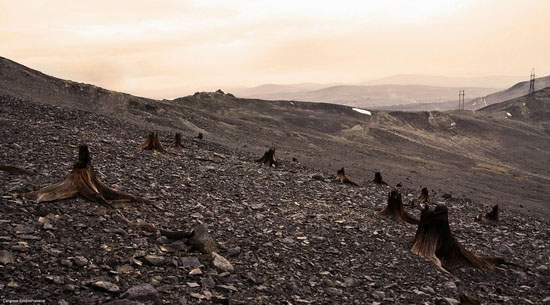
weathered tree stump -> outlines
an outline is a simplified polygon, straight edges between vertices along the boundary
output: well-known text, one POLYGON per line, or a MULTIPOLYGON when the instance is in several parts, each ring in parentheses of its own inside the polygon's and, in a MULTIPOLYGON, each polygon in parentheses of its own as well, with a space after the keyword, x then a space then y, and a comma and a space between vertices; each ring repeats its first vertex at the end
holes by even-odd
POLYGON ((275 150, 274 148, 270 148, 269 150, 264 153, 264 154, 260 159, 256 160, 256 162, 261 163, 266 166, 269 167, 274 167, 278 165, 278 162, 274 159, 275 150))
POLYGON ((203 138, 203 133, 199 132, 199 133, 195 138, 195 139, 202 140, 203 138))
POLYGON ((375 176, 373 180, 371 181, 374 183, 383 185, 387 185, 387 183, 383 181, 382 177, 380 172, 375 172, 375 176))
POLYGON ((498 205, 499 204, 495 205, 491 211, 491 212, 484 214, 486 215, 481 214, 477 215, 475 219, 476 221, 481 222, 488 222, 494 224, 496 224, 498 221, 498 205))
POLYGON ((14 167, 15 166, 0 165, 0 171, 3 171, 9 173, 7 174, 16 175, 34 175, 35 173, 22 168, 14 167))
POLYGON ((417 201, 420 205, 420 203, 424 203, 429 201, 429 192, 427 188, 425 187, 421 189, 421 194, 418 198, 417 201))
POLYGON ((138 149, 147 150, 154 150, 158 151, 162 153, 169 153, 162 145, 159 139, 158 133, 152 133, 147 136, 147 138, 144 143, 142 143, 139 147, 138 145, 138 149))
POLYGON ((444 271, 449 272, 442 267, 445 266, 460 265, 484 269, 491 268, 496 264, 500 264, 505 262, 500 258, 492 257, 484 257, 478 256, 464 249, 458 242, 453 235, 450 229, 448 219, 448 208, 439 204, 434 210, 430 210, 429 205, 423 209, 415 237, 412 252, 420 256, 427 258, 444 271))
POLYGON ((346 177, 344 168, 342 167, 341 169, 337 171, 337 177, 340 182, 344 184, 348 184, 350 185, 357 186, 358 184, 352 181, 346 177))
POLYGON ((174 147, 184 147, 182 143, 181 133, 176 133, 174 143, 174 147))
POLYGON ((419 220, 414 218, 404 211, 403 206, 401 194, 397 190, 393 189, 388 195, 388 202, 387 207, 377 213, 377 215, 388 216, 392 217, 397 220, 404 221, 411 224, 418 224, 419 220))
POLYGON ((76 196, 80 196, 90 201, 112 206, 113 204, 131 202, 148 202, 143 198, 115 190, 109 187, 97 179, 91 163, 91 159, 87 145, 80 145, 78 161, 74 164, 73 168, 64 181, 44 188, 36 191, 23 194, 23 198, 35 199, 37 203, 40 202, 46 202, 70 198, 76 196))

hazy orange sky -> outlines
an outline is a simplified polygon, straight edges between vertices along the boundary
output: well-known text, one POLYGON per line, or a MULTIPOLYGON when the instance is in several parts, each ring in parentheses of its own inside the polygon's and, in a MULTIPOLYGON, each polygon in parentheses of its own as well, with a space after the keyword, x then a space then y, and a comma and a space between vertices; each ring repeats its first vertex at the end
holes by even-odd
POLYGON ((154 98, 170 98, 190 94, 196 91, 274 83, 318 82, 323 83, 353 83, 399 74, 424 74, 454 76, 523 75, 527 78, 533 66, 538 75, 550 75, 550 0, 466 0, 462 1, 430 0, 322 1, 318 0, 190 1, 153 1, 125 0, 63 1, 59 0, 27 1, 0 0, 0 55, 54 76, 97 85, 111 89, 154 98))

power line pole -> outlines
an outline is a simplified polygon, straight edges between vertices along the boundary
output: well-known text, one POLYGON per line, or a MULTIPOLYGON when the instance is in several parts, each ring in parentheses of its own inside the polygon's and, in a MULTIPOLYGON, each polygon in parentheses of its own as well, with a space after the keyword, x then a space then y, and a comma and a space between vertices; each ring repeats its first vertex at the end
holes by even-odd
POLYGON ((530 76, 530 80, 529 91, 528 95, 531 96, 534 94, 535 90, 535 75, 534 68, 532 68, 532 71, 530 76))
POLYGON ((457 109, 461 110, 464 110, 464 90, 459 90, 459 108, 457 109))

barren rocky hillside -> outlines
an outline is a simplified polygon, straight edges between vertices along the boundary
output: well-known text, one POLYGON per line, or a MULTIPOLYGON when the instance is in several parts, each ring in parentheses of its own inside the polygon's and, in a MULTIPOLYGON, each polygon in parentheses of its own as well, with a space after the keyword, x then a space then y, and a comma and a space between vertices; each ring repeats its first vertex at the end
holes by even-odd
MULTIPOLYGON (((511 87, 505 90, 500 91, 493 93, 481 98, 475 99, 471 101, 466 103, 466 109, 478 109, 485 106, 501 103, 527 95, 529 91, 530 81, 524 81, 518 83, 511 87)), ((535 79, 535 90, 540 90, 544 88, 550 87, 550 76, 543 77, 539 77, 535 79)))
MULTIPOLYGON (((550 298, 550 266, 547 241, 550 235, 548 218, 502 208, 498 225, 474 222, 475 215, 489 211, 491 207, 460 198, 444 199, 442 193, 430 192, 431 201, 448 206, 450 226, 460 243, 475 253, 500 256, 512 264, 486 270, 463 267, 451 267, 452 276, 442 272, 429 261, 412 253, 410 240, 415 236, 416 226, 376 216, 375 211, 384 207, 391 187, 361 182, 357 188, 334 182, 332 174, 281 157, 279 168, 266 168, 252 161, 264 152, 247 153, 202 140, 184 137, 184 148, 170 148, 173 132, 161 131, 162 142, 173 155, 136 150, 150 129, 105 116, 2 96, 0 103, 1 138, 0 155, 2 162, 31 171, 36 175, 12 175, 0 171, 0 227, 0 293, 3 300, 24 299, 44 300, 49 304, 399 304, 458 304, 463 293, 486 304, 541 304, 550 298), (16 195, 63 180, 77 159, 77 144, 88 143, 98 178, 110 186, 151 199, 161 210, 145 203, 129 203, 117 210, 79 198, 37 204, 16 195), (143 220, 168 230, 189 230, 201 224, 206 225, 216 243, 221 260, 213 254, 202 254, 182 240, 173 240, 128 224, 121 217, 134 221, 143 220)), ((418 196, 419 190, 399 189, 407 202, 418 196)), ((407 211, 418 218, 420 212, 408 206, 407 211)), ((362 180, 350 173, 350 179, 362 180)))
POLYGON ((464 294, 487 304, 539 304, 550 301, 548 241, 549 232, 550 139, 547 116, 541 116, 545 98, 539 92, 532 105, 520 100, 488 111, 419 112, 369 111, 331 104, 240 99, 223 92, 203 92, 170 101, 157 101, 54 78, 4 59, 0 63, 0 133, 0 297, 6 300, 37 299, 54 304, 184 304, 207 303, 234 304, 394 304, 457 304, 464 294), (489 270, 450 266, 451 276, 410 251, 417 227, 375 216, 375 210, 385 207, 389 192, 396 186, 402 195, 406 211, 419 219, 419 208, 407 205, 427 186, 431 206, 438 204, 448 206, 450 227, 458 241, 475 253, 503 257, 508 263, 489 270), (128 203, 115 210, 107 204, 93 203, 80 197, 39 204, 21 195, 63 180, 74 166, 81 143, 88 144, 96 177, 107 185, 149 199, 151 203, 128 203), (172 155, 136 149, 150 132, 159 132, 161 142, 172 155), (206 226, 220 254, 202 253, 193 240, 206 226), (476 216, 489 212, 496 203, 500 206, 500 219, 497 225, 473 221, 476 216), (269 147, 275 147, 278 166, 270 169, 255 162, 269 147), (185 239, 169 239, 159 230, 138 226, 144 221, 159 228, 184 232, 185 239), (337 183, 335 174, 342 167, 358 187, 337 183), (175 132, 182 132, 184 148, 171 147, 175 132), (375 172, 381 172, 388 186, 370 184, 375 172), (193 138, 201 132, 203 140, 193 138))

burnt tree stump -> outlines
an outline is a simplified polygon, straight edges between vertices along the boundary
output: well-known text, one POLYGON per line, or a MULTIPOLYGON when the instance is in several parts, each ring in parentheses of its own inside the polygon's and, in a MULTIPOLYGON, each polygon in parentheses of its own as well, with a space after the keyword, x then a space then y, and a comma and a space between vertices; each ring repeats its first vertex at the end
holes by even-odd
POLYGON ((429 192, 427 188, 425 187, 421 189, 421 194, 418 198, 417 201, 420 205, 420 203, 424 203, 429 201, 429 192))
POLYGON ((175 134, 174 147, 184 147, 183 143, 182 145, 182 140, 181 133, 177 133, 175 134))
POLYGON ((80 196, 90 201, 111 206, 116 203, 137 202, 148 202, 143 198, 115 190, 109 187, 97 179, 92 165, 89 151, 87 145, 80 145, 79 150, 78 161, 74 164, 73 168, 62 182, 46 187, 36 191, 23 194, 22 197, 36 200, 36 202, 47 202, 70 198, 76 196, 80 196))
POLYGON ((169 153, 162 145, 159 139, 159 137, 158 133, 150 133, 144 143, 142 143, 139 147, 138 145, 138 149, 147 150, 153 150, 158 151, 162 153, 169 153))
POLYGON ((371 181, 376 184, 386 185, 388 184, 384 181, 383 180, 380 172, 375 172, 375 176, 373 180, 371 181))
POLYGON ((476 219, 478 221, 483 221, 498 222, 499 218, 499 207, 500 206, 496 205, 492 208, 492 211, 484 215, 482 214, 477 216, 476 219))
POLYGON ((275 150, 274 148, 271 148, 267 151, 266 151, 262 157, 256 160, 256 162, 261 163, 266 166, 269 167, 275 167, 279 164, 278 163, 274 158, 275 150))
POLYGON ((422 211, 420 220, 415 237, 412 252, 428 259, 445 272, 449 272, 442 266, 460 265, 483 269, 491 269, 494 265, 505 263, 501 258, 491 257, 484 257, 478 256, 468 251, 460 245, 450 230, 448 219, 448 208, 439 204, 433 211, 427 205, 422 211))
POLYGON ((203 138, 203 133, 199 132, 199 133, 195 138, 195 139, 202 140, 203 138))
POLYGON ((397 220, 404 221, 411 224, 418 224, 419 220, 414 218, 404 211, 403 207, 402 196, 398 191, 394 189, 388 195, 388 202, 387 207, 377 213, 377 215, 386 216, 392 217, 397 220))
POLYGON ((348 184, 350 185, 357 186, 358 184, 352 181, 346 177, 344 168, 342 167, 341 169, 337 171, 337 177, 340 182, 344 184, 348 184))

